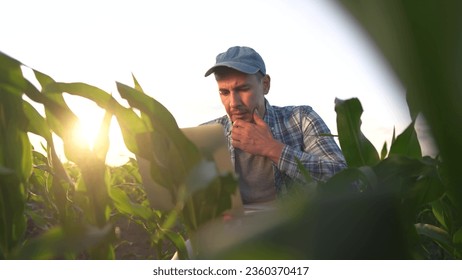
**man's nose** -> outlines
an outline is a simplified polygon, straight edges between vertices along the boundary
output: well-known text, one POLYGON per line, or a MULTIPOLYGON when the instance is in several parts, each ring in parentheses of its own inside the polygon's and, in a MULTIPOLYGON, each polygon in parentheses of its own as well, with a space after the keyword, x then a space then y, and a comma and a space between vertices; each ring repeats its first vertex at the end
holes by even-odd
POLYGON ((241 100, 240 96, 238 92, 231 92, 230 95, 230 100, 229 100, 231 108, 232 107, 237 107, 241 105, 241 100))

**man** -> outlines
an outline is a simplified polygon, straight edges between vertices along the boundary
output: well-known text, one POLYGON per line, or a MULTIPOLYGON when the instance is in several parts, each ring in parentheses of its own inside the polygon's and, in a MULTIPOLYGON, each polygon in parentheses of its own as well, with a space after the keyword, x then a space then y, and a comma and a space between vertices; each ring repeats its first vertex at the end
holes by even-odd
POLYGON ((207 123, 221 123, 224 127, 230 152, 235 166, 235 170, 239 177, 239 183, 242 200, 245 204, 266 202, 274 200, 278 195, 285 193, 294 181, 303 182, 303 177, 297 165, 297 158, 309 172, 313 179, 319 181, 324 181, 346 167, 345 159, 340 149, 334 140, 323 120, 308 106, 293 106, 281 107, 271 106, 264 96, 269 93, 271 78, 266 72, 265 63, 259 54, 251 48, 235 46, 220 54, 216 58, 216 64, 205 73, 206 77, 214 73, 222 103, 226 111, 227 115, 207 123))

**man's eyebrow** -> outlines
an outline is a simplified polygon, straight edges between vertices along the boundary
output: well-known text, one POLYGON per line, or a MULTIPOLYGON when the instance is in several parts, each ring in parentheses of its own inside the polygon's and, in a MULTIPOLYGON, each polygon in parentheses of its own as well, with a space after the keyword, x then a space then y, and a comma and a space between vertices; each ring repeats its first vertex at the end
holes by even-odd
POLYGON ((235 87, 233 88, 236 90, 241 90, 239 89, 250 87, 250 83, 245 82, 245 83, 238 85, 235 87))
MULTIPOLYGON (((245 83, 237 85, 238 86, 232 87, 232 90, 240 90, 247 87, 250 87, 250 83, 246 82, 245 83)), ((227 88, 219 88, 219 91, 229 91, 229 89, 227 88)))

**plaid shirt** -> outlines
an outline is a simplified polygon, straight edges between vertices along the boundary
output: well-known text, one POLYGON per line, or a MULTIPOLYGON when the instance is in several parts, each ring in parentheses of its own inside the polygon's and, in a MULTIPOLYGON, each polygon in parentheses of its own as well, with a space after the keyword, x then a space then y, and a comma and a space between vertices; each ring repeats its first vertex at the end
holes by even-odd
MULTIPOLYGON (((282 107, 272 106, 265 99, 266 113, 263 119, 271 129, 274 138, 285 144, 278 163, 273 165, 274 176, 276 189, 278 193, 284 192, 294 181, 303 182, 304 178, 297 166, 296 158, 300 160, 315 181, 324 181, 343 169, 346 168, 346 163, 343 155, 339 147, 332 137, 329 129, 319 115, 309 106, 290 106, 282 107)), ((233 164, 235 160, 234 148, 231 143, 231 134, 232 124, 228 116, 227 115, 204 124, 217 123, 223 124, 233 164)))

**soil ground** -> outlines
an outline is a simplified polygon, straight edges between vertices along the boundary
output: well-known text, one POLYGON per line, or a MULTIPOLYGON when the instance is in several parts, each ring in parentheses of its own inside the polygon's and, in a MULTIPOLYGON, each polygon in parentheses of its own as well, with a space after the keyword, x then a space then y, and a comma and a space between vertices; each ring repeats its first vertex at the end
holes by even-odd
POLYGON ((140 260, 155 259, 157 258, 155 252, 151 246, 150 243, 149 237, 146 231, 142 226, 127 219, 119 219, 116 223, 116 231, 121 241, 116 245, 115 250, 116 259, 123 260, 140 260))

